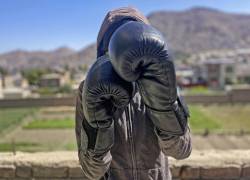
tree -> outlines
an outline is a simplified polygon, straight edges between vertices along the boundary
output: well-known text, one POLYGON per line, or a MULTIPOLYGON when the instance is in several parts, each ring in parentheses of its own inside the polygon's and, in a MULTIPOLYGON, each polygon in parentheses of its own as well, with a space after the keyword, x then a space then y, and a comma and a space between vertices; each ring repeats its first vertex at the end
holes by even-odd
POLYGON ((86 64, 84 64, 80 66, 79 65, 79 69, 84 73, 86 73, 88 69, 88 65, 86 64))
POLYGON ((0 70, 1 78, 2 86, 4 89, 6 85, 5 81, 5 77, 8 73, 7 69, 6 69, 1 66, 0 65, 0 70))
POLYGON ((68 84, 66 84, 64 85, 58 89, 58 92, 61 93, 68 94, 72 93, 72 87, 68 84))
POLYGON ((23 77, 28 80, 29 84, 32 85, 38 85, 40 79, 42 75, 46 74, 49 71, 45 69, 26 69, 28 70, 23 70, 22 73, 23 77))

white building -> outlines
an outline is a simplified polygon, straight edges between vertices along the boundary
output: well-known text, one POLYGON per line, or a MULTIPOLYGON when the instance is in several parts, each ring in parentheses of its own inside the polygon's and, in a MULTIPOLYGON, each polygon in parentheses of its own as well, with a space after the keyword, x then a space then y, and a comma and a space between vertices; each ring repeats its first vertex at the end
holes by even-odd
MULTIPOLYGON (((30 96, 31 92, 30 93, 29 86, 27 80, 24 79, 21 75, 21 74, 10 74, 5 76, 5 85, 4 89, 2 86, 2 82, 0 84, 0 98, 9 99, 24 98, 30 96)), ((0 79, 2 80, 2 78, 0 79)))

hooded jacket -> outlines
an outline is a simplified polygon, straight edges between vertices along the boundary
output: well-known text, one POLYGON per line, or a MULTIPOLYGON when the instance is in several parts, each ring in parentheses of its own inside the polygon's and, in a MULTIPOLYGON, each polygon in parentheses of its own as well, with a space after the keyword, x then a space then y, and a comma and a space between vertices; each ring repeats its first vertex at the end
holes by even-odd
MULTIPOLYGON (((190 133, 189 128, 183 136, 173 136, 157 131, 147 112, 147 108, 143 102, 139 93, 135 88, 134 97, 123 111, 119 116, 114 116, 114 142, 111 150, 107 149, 106 153, 100 154, 94 154, 90 151, 88 151, 88 141, 92 130, 86 125, 86 120, 83 113, 82 102, 82 95, 83 81, 79 87, 77 95, 76 106, 76 136, 78 147, 78 152, 80 163, 82 167, 84 175, 84 179, 89 180, 170 180, 171 178, 168 161, 168 155, 177 159, 183 159, 189 156, 192 150, 190 133)), ((108 43, 112 34, 120 25, 129 20, 140 21, 148 24, 148 20, 137 10, 133 8, 122 8, 109 12, 105 18, 99 33, 97 42, 97 57, 104 55, 107 51, 108 43)))

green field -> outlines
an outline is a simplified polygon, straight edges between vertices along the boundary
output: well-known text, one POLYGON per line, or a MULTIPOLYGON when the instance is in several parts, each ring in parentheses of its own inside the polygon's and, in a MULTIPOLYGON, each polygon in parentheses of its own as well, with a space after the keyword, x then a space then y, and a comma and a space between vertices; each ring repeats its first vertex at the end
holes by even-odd
MULTIPOLYGON (((30 108, 10 109, 0 109, 0 133, 2 132, 3 138, 0 138, 0 151, 26 151, 30 152, 41 151, 66 150, 76 150, 76 144, 74 128, 75 124, 74 117, 74 108, 65 108, 59 107, 57 108, 46 108, 34 109, 30 108)), ((226 133, 235 134, 243 131, 250 133, 250 105, 211 105, 207 106, 203 105, 189 105, 191 117, 189 120, 190 127, 193 134, 208 133, 226 133)))
MULTIPOLYGON (((201 105, 191 105, 189 106, 191 117, 189 121, 191 128, 194 132, 206 129, 210 130, 229 131, 237 131, 241 130, 250 131, 250 105, 211 105, 207 106, 201 105)), ((25 129, 67 129, 74 128, 75 122, 74 123, 73 113, 75 113, 71 111, 72 117, 66 117, 64 118, 56 116, 64 112, 58 113, 56 110, 54 114, 56 117, 50 118, 44 118, 37 116, 31 121, 27 123, 22 127, 25 129)), ((33 108, 19 108, 15 109, 0 109, 0 133, 9 128, 18 126, 28 115, 37 114, 38 110, 33 108)), ((53 115, 53 113, 49 111, 48 115, 53 115)))
POLYGON ((74 120, 69 118, 64 118, 66 119, 50 119, 38 120, 34 120, 28 124, 23 127, 25 129, 61 129, 74 128, 75 124, 75 122, 74 120))
POLYGON ((197 132, 201 131, 205 129, 212 131, 226 132, 232 132, 230 133, 238 132, 242 130, 248 132, 250 132, 250 105, 212 105, 208 106, 200 105, 192 105, 190 106, 189 106, 191 114, 191 117, 189 121, 190 123, 191 128, 194 133, 197 132))
POLYGON ((224 92, 225 91, 212 90, 206 87, 202 86, 198 86, 196 87, 188 88, 188 89, 184 91, 186 95, 214 95, 223 94, 224 92))
POLYGON ((0 152, 9 152, 9 151, 13 152, 18 151, 33 152, 37 150, 40 150, 42 148, 41 145, 40 145, 36 143, 19 142, 18 143, 14 142, 9 142, 11 143, 0 143, 0 152))
POLYGON ((33 108, 18 108, 14 109, 14 108, 12 109, 1 109, 0 112, 0 133, 1 133, 5 130, 12 127, 18 126, 27 115, 31 115, 32 114, 37 110, 33 108))
POLYGON ((213 130, 222 128, 221 122, 220 124, 218 121, 218 119, 212 117, 208 114, 201 111, 202 107, 196 106, 190 106, 189 108, 191 116, 189 120, 190 125, 192 130, 199 130, 206 129, 213 130))
POLYGON ((69 151, 75 150, 77 149, 77 145, 75 141, 74 142, 65 144, 65 145, 58 147, 59 146, 54 146, 46 144, 33 143, 29 142, 10 142, 0 143, 0 152, 14 152, 19 151, 28 152, 45 151, 62 150, 71 150, 69 151))

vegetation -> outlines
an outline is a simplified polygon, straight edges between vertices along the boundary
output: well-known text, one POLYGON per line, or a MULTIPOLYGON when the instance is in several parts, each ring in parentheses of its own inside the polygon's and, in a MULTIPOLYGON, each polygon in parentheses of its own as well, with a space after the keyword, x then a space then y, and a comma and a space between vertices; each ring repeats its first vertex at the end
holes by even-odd
POLYGON ((221 128, 222 128, 222 126, 218 119, 210 116, 209 114, 202 112, 201 108, 203 107, 201 106, 189 106, 190 110, 191 118, 190 117, 189 121, 192 131, 197 132, 195 131, 208 130, 215 130, 221 128))
POLYGON ((80 66, 79 65, 79 69, 84 73, 86 73, 88 69, 88 65, 86 64, 84 64, 80 66))
POLYGON ((73 92, 71 91, 73 91, 71 86, 68 84, 67 84, 63 85, 64 86, 58 88, 52 87, 45 87, 37 89, 37 93, 39 93, 41 95, 48 96, 46 95, 50 96, 48 95, 54 95, 58 93, 69 94, 73 92))
POLYGON ((37 93, 39 93, 41 95, 56 95, 54 94, 58 91, 57 90, 56 88, 52 88, 44 87, 45 88, 41 88, 37 89, 37 93))
POLYGON ((22 142, 17 143, 13 142, 9 143, 4 142, 6 143, 0 143, 0 152, 10 152, 10 151, 14 153, 17 151, 20 151, 33 152, 39 149, 41 149, 41 145, 40 145, 36 143, 32 143, 22 142))
POLYGON ((212 90, 207 87, 201 86, 198 86, 194 87, 188 88, 184 90, 185 92, 185 94, 190 95, 213 95, 220 94, 224 93, 224 91, 220 91, 216 90, 217 91, 212 90))
POLYGON ((242 131, 250 132, 250 119, 249 121, 250 113, 250 105, 242 105, 236 104, 238 105, 212 105, 208 106, 198 105, 193 105, 189 106, 191 114, 190 123, 193 132, 199 132, 200 130, 204 130, 226 132, 234 132, 244 130, 242 131))
POLYGON ((63 85, 63 86, 59 88, 57 92, 59 93, 63 93, 68 94, 72 93, 72 87, 68 84, 67 84, 63 85))
POLYGON ((34 113, 35 109, 33 108, 15 108, 17 109, 12 108, 10 109, 0 109, 0 133, 1 133, 5 130, 11 127, 19 125, 26 116, 32 114, 30 113, 34 113))
POLYGON ((31 122, 23 127, 25 129, 61 129, 74 128, 75 124, 75 122, 74 120, 69 118, 64 118, 66 119, 51 119, 39 120, 35 120, 31 122))
POLYGON ((179 51, 175 51, 173 55, 173 58, 177 60, 182 61, 184 64, 186 62, 183 62, 184 61, 191 56, 190 55, 190 54, 183 52, 179 51))
MULTIPOLYGON (((34 116, 34 120, 29 122, 25 125, 23 125, 23 129, 17 131, 15 135, 8 138, 1 139, 0 146, 0 151, 26 151, 30 152, 39 151, 64 150, 76 150, 76 143, 74 133, 74 129, 73 111, 68 111, 62 110, 58 111, 51 109, 46 109, 52 111, 48 113, 40 111, 34 116), (32 134, 31 137, 27 137, 28 133, 32 134), (51 132, 53 132, 53 138, 51 138, 51 132), (25 138, 21 135, 25 134, 25 138), (34 137, 34 130, 36 135, 34 137)), ((193 134, 201 133, 205 134, 206 133, 237 133, 241 131, 250 132, 250 105, 233 105, 227 104, 229 105, 190 105, 189 107, 191 115, 189 122, 193 134)), ((24 108, 22 109, 0 109, 0 129, 3 130, 12 126, 20 125, 20 122, 29 114, 35 110, 33 109, 24 108)))
MULTIPOLYGON (((233 132, 242 130, 246 131, 250 131, 250 123, 249 119, 250 115, 250 105, 212 105, 208 106, 200 105, 190 105, 189 107, 191 116, 189 122, 193 132, 198 132, 206 130, 213 131, 228 131, 233 132)), ((23 127, 25 129, 63 129, 74 128, 74 120, 71 118, 67 118, 63 119, 45 119, 35 120, 31 122, 23 127)))
POLYGON ((63 148, 66 150, 72 151, 73 150, 77 150, 77 144, 75 141, 74 143, 70 143, 66 144, 63 148))
POLYGON ((1 81, 2 84, 1 84, 4 89, 5 87, 5 77, 8 73, 7 69, 4 68, 0 66, 0 69, 1 81))
POLYGON ((49 70, 47 69, 25 69, 27 70, 23 70, 22 73, 23 77, 28 80, 29 84, 32 85, 38 85, 39 81, 39 80, 41 77, 43 75, 49 72, 49 70))

